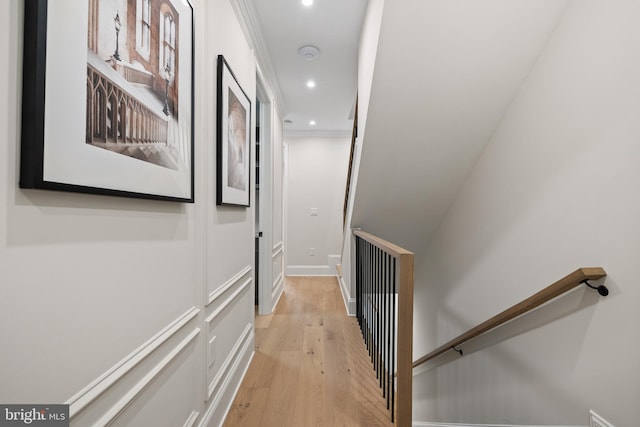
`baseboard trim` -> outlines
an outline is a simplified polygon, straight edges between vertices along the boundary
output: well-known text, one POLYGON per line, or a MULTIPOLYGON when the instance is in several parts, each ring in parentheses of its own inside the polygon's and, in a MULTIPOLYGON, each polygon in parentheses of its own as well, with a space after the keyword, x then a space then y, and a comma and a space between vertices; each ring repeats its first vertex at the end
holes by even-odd
POLYGON ((343 277, 338 277, 339 282, 344 304, 345 304, 345 308, 348 316, 354 317, 356 314, 356 300, 350 297, 350 293, 348 292, 346 284, 343 277))
POLYGON ((287 266, 285 273, 288 276, 335 276, 335 269, 330 268, 329 265, 319 266, 301 266, 287 266))

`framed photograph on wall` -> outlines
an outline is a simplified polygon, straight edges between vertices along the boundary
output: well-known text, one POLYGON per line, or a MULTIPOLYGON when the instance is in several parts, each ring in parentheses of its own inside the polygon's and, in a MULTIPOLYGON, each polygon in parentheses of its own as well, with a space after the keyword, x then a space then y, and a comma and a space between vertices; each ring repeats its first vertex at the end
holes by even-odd
POLYGON ((194 57, 193 8, 187 0, 32 0, 25 2, 23 96, 20 187, 35 188, 186 202, 194 202, 193 88, 194 84, 193 63, 194 57))
POLYGON ((250 206, 250 168, 251 158, 250 154, 251 120, 251 102, 239 84, 229 65, 223 56, 219 54, 217 68, 217 205, 250 206))

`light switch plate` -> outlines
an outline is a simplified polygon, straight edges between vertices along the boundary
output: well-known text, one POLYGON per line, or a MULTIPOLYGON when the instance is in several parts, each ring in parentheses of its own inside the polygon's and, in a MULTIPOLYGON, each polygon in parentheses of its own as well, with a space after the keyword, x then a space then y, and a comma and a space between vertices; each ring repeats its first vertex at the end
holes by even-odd
POLYGON ((311 216, 318 216, 318 208, 311 208, 311 216))
POLYGON ((614 427, 613 425, 594 412, 592 409, 590 412, 590 427, 614 427))

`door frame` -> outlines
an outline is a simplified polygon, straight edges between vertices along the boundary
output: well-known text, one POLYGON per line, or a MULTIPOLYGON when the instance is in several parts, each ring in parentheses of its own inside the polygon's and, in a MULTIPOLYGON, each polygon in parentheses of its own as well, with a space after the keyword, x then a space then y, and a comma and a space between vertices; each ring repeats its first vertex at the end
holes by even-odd
POLYGON ((262 232, 262 236, 259 240, 258 297, 258 314, 262 315, 269 314, 273 311, 273 264, 272 257, 273 235, 273 206, 272 188, 273 184, 272 168, 273 158, 273 128, 272 124, 273 114, 273 103, 269 96, 262 78, 259 72, 256 72, 256 102, 260 102, 260 117, 256 117, 256 123, 260 123, 259 157, 260 161, 259 175, 259 190, 256 194, 256 202, 259 207, 257 221, 253 221, 259 225, 255 232, 262 232))

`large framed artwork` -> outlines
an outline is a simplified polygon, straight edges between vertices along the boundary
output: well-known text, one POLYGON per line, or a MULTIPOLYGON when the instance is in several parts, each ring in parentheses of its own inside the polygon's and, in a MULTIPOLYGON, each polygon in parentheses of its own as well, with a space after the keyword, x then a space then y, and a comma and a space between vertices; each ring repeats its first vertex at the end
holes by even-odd
POLYGON ((217 68, 217 205, 250 206, 250 172, 251 102, 239 84, 229 65, 223 56, 219 54, 217 68))
POLYGON ((193 60, 194 54, 193 9, 188 0, 25 0, 23 99, 20 187, 35 188, 187 202, 194 202, 193 85, 193 60))

